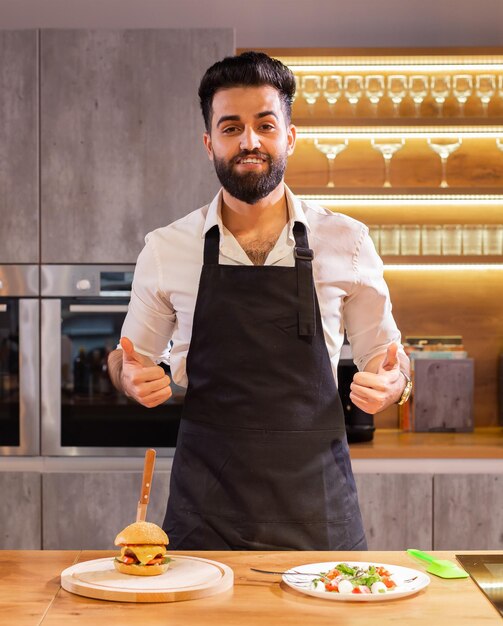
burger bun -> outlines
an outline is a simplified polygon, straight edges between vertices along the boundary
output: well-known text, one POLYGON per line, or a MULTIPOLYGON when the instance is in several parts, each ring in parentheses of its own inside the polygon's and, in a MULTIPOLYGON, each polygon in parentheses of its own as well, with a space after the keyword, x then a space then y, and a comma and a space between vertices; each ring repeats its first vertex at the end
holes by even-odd
POLYGON ((115 545, 147 544, 158 545, 168 545, 169 541, 168 537, 161 527, 151 522, 139 521, 129 525, 118 534, 115 539, 115 545))
POLYGON ((114 560, 114 565, 116 570, 124 574, 139 576, 156 576, 165 573, 169 567, 169 563, 148 565, 127 564, 114 560))

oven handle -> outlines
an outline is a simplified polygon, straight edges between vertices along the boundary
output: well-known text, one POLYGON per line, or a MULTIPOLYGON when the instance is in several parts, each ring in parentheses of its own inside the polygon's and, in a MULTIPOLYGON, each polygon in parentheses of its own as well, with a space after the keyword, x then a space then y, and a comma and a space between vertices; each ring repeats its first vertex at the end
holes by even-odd
POLYGON ((39 322, 40 316, 38 299, 19 299, 19 355, 20 421, 20 454, 27 455, 40 455, 40 417, 39 346, 39 322))
POLYGON ((69 311, 76 313, 127 313, 128 309, 128 304, 120 305, 110 305, 88 304, 90 305, 82 304, 74 304, 69 306, 69 311))
POLYGON ((59 455, 61 446, 61 304, 61 299, 41 299, 41 400, 41 421, 42 425, 41 442, 42 455, 59 455))

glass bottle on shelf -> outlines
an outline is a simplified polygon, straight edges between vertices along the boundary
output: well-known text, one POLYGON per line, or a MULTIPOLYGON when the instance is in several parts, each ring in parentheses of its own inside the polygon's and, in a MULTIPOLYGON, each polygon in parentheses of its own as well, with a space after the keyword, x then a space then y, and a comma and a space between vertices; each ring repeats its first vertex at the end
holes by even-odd
POLYGON ((450 155, 458 149, 462 144, 462 139, 458 137, 457 139, 451 138, 443 138, 440 137, 436 138, 428 138, 427 142, 430 148, 440 157, 442 170, 440 186, 441 188, 449 187, 446 177, 446 171, 447 161, 450 155))
POLYGON ((388 138, 390 139, 371 139, 371 147, 380 152, 384 160, 384 180, 383 187, 391 187, 390 174, 390 170, 391 160, 396 152, 404 146, 405 142, 404 138, 398 139, 388 138))

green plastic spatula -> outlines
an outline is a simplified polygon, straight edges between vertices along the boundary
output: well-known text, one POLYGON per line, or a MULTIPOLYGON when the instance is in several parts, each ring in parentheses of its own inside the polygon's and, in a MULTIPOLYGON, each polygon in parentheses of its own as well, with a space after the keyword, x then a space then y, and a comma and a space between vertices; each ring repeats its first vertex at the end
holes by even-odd
POLYGON ((446 560, 439 560, 426 553, 416 549, 408 549, 407 552, 411 555, 429 563, 427 570, 427 572, 442 578, 452 579, 457 578, 468 578, 469 574, 453 562, 446 560))

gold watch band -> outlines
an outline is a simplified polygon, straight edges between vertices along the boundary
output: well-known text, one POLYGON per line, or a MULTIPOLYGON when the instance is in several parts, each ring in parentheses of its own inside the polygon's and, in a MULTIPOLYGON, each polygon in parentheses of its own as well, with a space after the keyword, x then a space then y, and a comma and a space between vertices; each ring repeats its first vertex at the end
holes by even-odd
POLYGON ((407 373, 406 373, 402 370, 400 370, 406 380, 406 384, 400 398, 397 403, 399 405, 403 405, 409 399, 412 392, 413 385, 411 380, 407 373))

